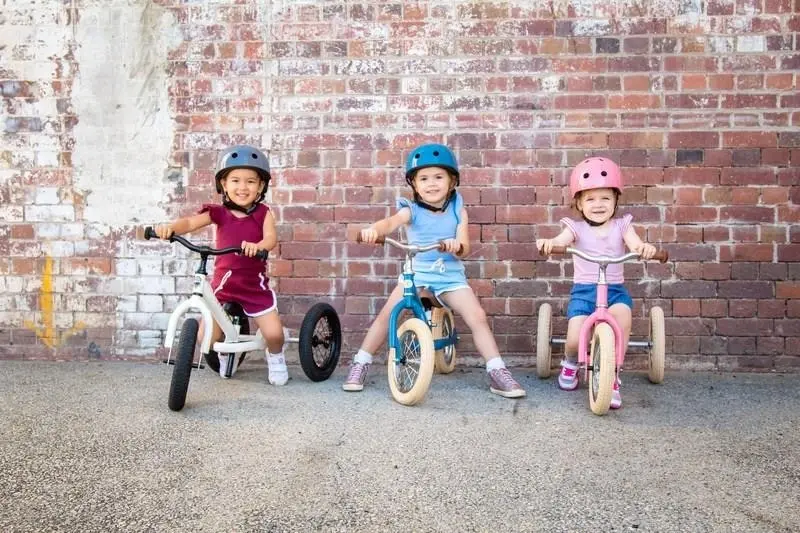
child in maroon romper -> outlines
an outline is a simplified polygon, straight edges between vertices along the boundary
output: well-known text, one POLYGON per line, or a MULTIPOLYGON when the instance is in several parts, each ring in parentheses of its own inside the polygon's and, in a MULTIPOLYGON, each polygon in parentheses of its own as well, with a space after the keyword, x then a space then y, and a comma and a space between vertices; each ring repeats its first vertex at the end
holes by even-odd
MULTIPOLYGON (((271 250, 278 244, 274 218, 268 207, 262 204, 270 179, 269 163, 264 154, 256 148, 240 145, 226 149, 221 155, 215 179, 217 192, 223 195, 223 204, 204 204, 198 214, 157 226, 156 232, 160 238, 167 239, 173 234, 182 234, 191 232, 211 224, 216 224, 216 244, 217 248, 242 247, 243 255, 229 254, 217 257, 211 284, 219 303, 235 302, 241 305, 245 313, 255 321, 267 343, 267 360, 269 372, 269 382, 275 385, 284 385, 289 379, 283 351, 284 339, 283 329, 277 309, 275 294, 269 286, 265 262, 254 257, 259 250, 271 250)), ((220 354, 220 374, 224 376, 228 356, 220 354)), ((220 339, 222 334, 218 325, 214 324, 212 343, 220 339)))

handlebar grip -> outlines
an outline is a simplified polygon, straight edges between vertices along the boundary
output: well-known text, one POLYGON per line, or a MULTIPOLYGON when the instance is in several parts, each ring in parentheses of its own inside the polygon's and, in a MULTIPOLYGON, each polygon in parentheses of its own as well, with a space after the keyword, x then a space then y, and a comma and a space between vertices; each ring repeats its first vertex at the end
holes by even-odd
MULTIPOLYGON (((458 256, 462 253, 464 248, 463 244, 459 244, 459 248, 455 255, 458 256)), ((444 241, 440 241, 439 246, 439 251, 445 251, 444 245, 444 241)))
POLYGON ((149 226, 147 226, 144 231, 144 235, 143 235, 145 240, 149 240, 153 238, 158 238, 158 237, 153 227, 149 226))
POLYGON ((258 250, 254 258, 265 261, 268 259, 268 251, 266 250, 258 250))
POLYGON ((669 253, 665 250, 658 250, 652 259, 657 260, 663 263, 667 262, 669 258, 669 253))
MULTIPOLYGON (((356 234, 356 239, 355 239, 357 243, 365 243, 362 239, 360 231, 356 234)), ((374 244, 383 244, 385 243, 385 239, 383 236, 379 237, 378 237, 374 244)))
MULTIPOLYGON (((567 253, 567 247, 565 246, 553 246, 550 254, 553 255, 563 255, 567 253)), ((546 255, 542 253, 541 255, 546 255)))

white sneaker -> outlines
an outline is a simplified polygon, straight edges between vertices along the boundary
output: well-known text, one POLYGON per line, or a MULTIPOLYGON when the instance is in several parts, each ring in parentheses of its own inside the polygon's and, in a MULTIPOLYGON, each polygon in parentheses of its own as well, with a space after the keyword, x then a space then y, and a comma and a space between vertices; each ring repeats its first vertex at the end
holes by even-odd
POLYGON ((288 370, 285 362, 285 358, 283 354, 278 355, 267 355, 268 373, 268 380, 270 384, 277 386, 284 386, 288 381, 288 370))

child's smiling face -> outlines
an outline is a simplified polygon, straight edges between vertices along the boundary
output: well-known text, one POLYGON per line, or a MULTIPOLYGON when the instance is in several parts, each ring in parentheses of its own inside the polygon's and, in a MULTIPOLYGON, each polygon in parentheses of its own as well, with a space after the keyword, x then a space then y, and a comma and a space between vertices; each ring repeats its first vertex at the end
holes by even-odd
POLYGON ((416 192, 424 202, 434 207, 441 208, 448 197, 454 186, 454 180, 446 169, 439 167, 427 167, 417 171, 413 179, 413 185, 416 192))
POLYGON ((259 175, 255 170, 246 168, 232 169, 221 181, 222 186, 229 199, 237 205, 244 208, 248 208, 254 204, 259 197, 264 187, 264 183, 261 179, 259 175))
POLYGON ((609 188, 599 188, 582 191, 579 195, 576 201, 576 208, 589 220, 598 224, 603 224, 610 220, 614 213, 617 201, 617 193, 615 189, 609 188))

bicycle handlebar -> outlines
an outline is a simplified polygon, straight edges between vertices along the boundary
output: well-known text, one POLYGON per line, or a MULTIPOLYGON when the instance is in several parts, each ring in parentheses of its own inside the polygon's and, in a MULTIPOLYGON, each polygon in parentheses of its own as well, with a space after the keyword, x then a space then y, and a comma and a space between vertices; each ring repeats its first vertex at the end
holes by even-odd
MULTIPOLYGON (((588 261, 595 263, 602 263, 606 264, 621 263, 633 259, 641 258, 638 253, 631 252, 618 257, 598 256, 594 256, 575 248, 562 246, 553 246, 550 255, 557 255, 570 253, 578 256, 588 261)), ((658 250, 652 259, 665 263, 669 258, 667 250, 658 250)), ((541 255, 546 255, 542 253, 541 255)))
MULTIPOLYGON (((190 250, 201 254, 210 255, 224 255, 234 253, 243 253, 242 247, 230 247, 221 249, 217 249, 206 246, 199 246, 192 243, 183 237, 174 234, 169 237, 169 242, 177 242, 190 250)), ((149 226, 144 229, 144 239, 149 240, 155 238, 159 238, 155 231, 152 227, 149 226)), ((268 250, 259 250, 254 257, 258 259, 266 261, 268 257, 268 250)))
MULTIPOLYGON (((441 241, 422 246, 406 244, 387 237, 378 237, 374 244, 390 244, 402 250, 412 253, 412 255, 419 253, 437 249, 441 251, 445 251, 444 246, 444 241, 441 241)), ((356 236, 356 242, 360 243, 364 243, 361 238, 361 234, 359 232, 356 236)), ((459 255, 463 250, 463 245, 460 245, 456 255, 459 255)))

